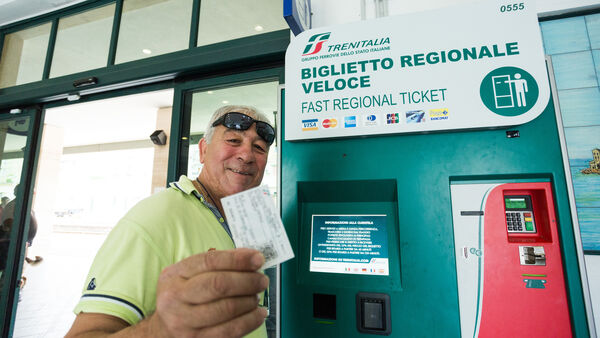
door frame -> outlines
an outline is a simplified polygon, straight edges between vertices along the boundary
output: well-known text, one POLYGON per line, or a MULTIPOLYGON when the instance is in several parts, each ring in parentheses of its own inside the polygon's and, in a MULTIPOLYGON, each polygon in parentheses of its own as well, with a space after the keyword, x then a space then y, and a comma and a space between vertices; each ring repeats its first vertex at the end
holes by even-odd
POLYGON ((23 108, 19 114, 0 114, 0 122, 26 116, 31 120, 27 133, 27 139, 25 148, 23 152, 23 163, 19 182, 20 192, 16 197, 13 227, 17 226, 17 231, 11 230, 6 269, 3 273, 4 285, 0 291, 0 307, 3 311, 0 320, 0 335, 4 337, 12 336, 18 300, 19 289, 18 282, 21 277, 25 255, 25 243, 30 224, 30 213, 33 196, 33 188, 35 184, 35 176, 42 133, 41 122, 45 113, 40 105, 23 108))
POLYGON ((284 69, 283 64, 265 69, 251 70, 233 74, 227 74, 208 78, 178 81, 175 85, 173 112, 170 135, 169 158, 167 181, 177 181, 180 175, 185 175, 187 171, 188 158, 191 115, 191 99, 194 92, 205 90, 213 90, 236 86, 265 82, 270 80, 277 81, 281 84, 284 82, 284 69))

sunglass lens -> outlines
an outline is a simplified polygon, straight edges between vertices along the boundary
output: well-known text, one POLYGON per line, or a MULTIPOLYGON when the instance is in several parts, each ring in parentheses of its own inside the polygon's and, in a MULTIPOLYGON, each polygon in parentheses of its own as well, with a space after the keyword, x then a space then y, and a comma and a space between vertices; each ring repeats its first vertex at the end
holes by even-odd
POLYGON ((231 129, 240 130, 246 130, 251 127, 254 122, 256 122, 256 126, 257 134, 261 137, 270 145, 272 144, 275 138, 275 132, 272 126, 265 122, 255 120, 251 117, 241 113, 235 112, 231 112, 224 115, 213 123, 213 127, 221 124, 227 128, 231 129))
POLYGON ((263 122, 257 121, 256 127, 257 133, 260 136, 266 141, 269 145, 273 143, 275 137, 275 133, 273 128, 268 124, 263 122))
POLYGON ((224 123, 222 124, 228 128, 231 128, 239 130, 247 130, 251 126, 254 121, 251 117, 240 113, 228 113, 225 117, 224 123))

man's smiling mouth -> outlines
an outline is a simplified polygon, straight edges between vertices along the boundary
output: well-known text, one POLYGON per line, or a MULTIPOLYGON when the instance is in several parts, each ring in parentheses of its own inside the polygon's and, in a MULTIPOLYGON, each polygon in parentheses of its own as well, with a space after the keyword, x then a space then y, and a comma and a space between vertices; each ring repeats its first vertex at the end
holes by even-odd
POLYGON ((250 176, 252 175, 252 173, 236 169, 232 168, 229 168, 229 170, 235 173, 243 175, 250 176))

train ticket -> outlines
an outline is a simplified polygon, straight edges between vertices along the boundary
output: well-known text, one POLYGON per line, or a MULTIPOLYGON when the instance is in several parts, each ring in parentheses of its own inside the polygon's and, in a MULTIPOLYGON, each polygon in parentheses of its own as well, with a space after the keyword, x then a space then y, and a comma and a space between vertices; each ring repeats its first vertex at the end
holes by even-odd
POLYGON ((294 254, 282 222, 271 197, 267 186, 259 186, 221 199, 222 204, 236 247, 252 248, 262 252, 265 258, 263 269, 279 264, 293 258, 294 254))

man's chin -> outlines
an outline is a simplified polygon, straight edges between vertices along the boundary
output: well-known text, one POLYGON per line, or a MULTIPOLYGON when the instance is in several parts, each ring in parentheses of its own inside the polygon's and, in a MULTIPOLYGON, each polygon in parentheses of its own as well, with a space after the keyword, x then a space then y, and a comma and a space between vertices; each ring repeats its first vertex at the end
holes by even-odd
POLYGON ((241 184, 234 184, 228 189, 227 190, 227 196, 230 195, 234 194, 253 188, 259 185, 259 183, 254 183, 256 182, 249 183, 245 182, 241 184))

